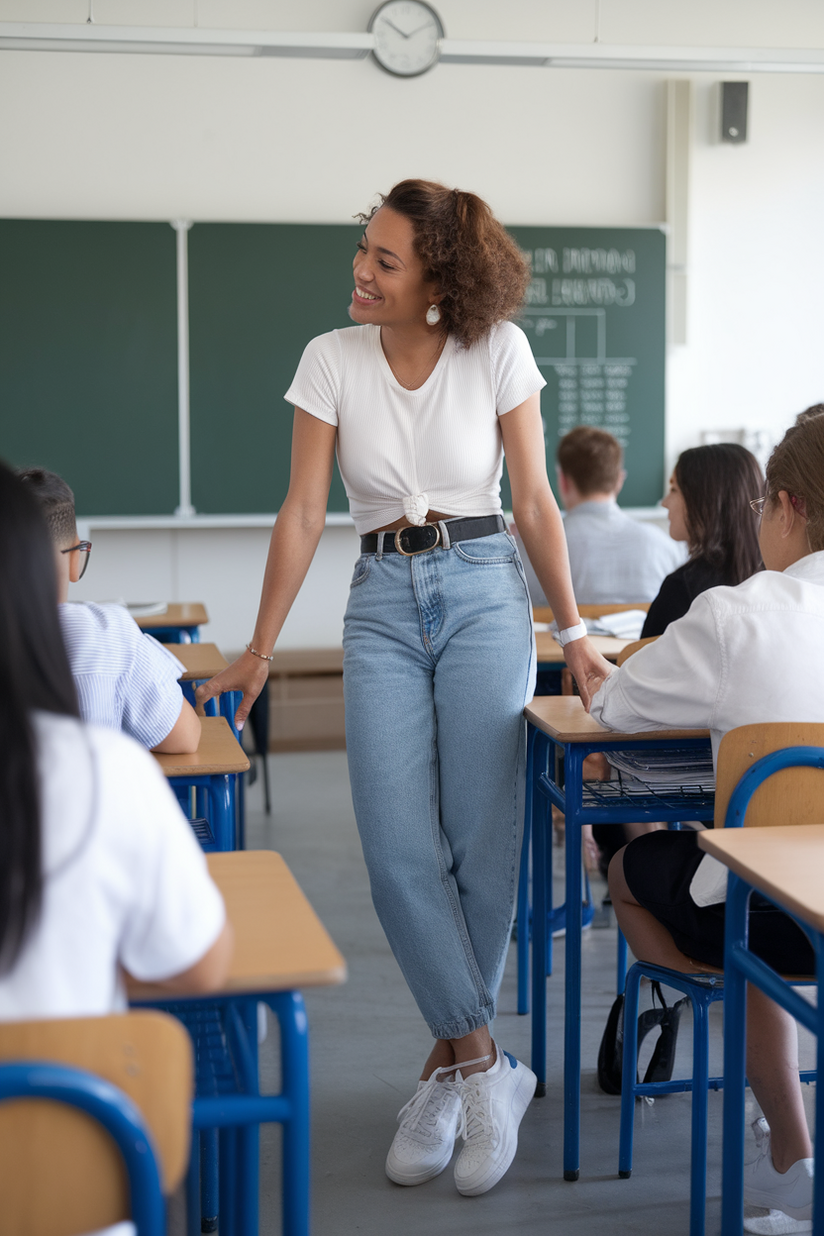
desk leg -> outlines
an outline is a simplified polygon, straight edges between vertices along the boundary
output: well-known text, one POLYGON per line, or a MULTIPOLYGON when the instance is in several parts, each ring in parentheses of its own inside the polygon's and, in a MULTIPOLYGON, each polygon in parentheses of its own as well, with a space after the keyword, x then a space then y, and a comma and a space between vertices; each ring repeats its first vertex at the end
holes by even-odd
POLYGON ((298 991, 278 993, 267 1001, 278 1017, 281 1034, 281 1092, 289 1104, 289 1116, 283 1126, 283 1236, 309 1236, 310 1156, 308 1025, 304 1002, 298 991))
POLYGON ((235 817, 232 775, 214 775, 210 777, 209 792, 211 803, 211 818, 210 822, 218 851, 232 851, 235 847, 235 817))
POLYGON ((581 1039, 580 1032, 581 986, 582 883, 582 847, 580 813, 582 800, 583 752, 572 743, 565 747, 565 782, 566 800, 565 823, 566 883, 565 893, 566 915, 565 964, 564 1105, 564 1180, 575 1181, 579 1176, 581 1039))
MULTIPOLYGON (((551 806, 544 794, 536 788, 532 797, 533 810, 532 819, 532 1023, 531 1066, 538 1079, 536 1095, 540 1097, 546 1095, 546 1060, 547 1056, 546 1033, 547 912, 547 879, 552 877, 547 871, 547 853, 551 857, 551 806)), ((537 732, 533 755, 533 769, 536 782, 546 764, 549 743, 545 736, 537 732)))
POLYGON ((724 1082, 722 1176, 722 1231, 725 1236, 741 1236, 743 1230, 744 1105, 745 1101, 746 986, 744 975, 735 965, 734 954, 737 949, 747 947, 748 934, 746 913, 750 888, 730 871, 725 914, 724 1038, 724 1082))
POLYGON ((520 862, 516 915, 517 931, 517 1014, 529 1013, 529 966, 531 925, 530 920, 530 860, 534 787, 534 753, 537 732, 533 726, 528 726, 525 806, 524 829, 520 862))

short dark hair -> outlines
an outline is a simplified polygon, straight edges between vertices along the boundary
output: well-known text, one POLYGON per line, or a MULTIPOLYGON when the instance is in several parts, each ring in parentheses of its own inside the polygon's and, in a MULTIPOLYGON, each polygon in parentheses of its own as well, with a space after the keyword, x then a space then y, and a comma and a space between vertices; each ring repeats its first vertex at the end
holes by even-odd
POLYGON ((504 227, 494 216, 488 204, 475 194, 421 179, 408 179, 396 184, 369 213, 356 216, 366 225, 382 205, 411 221, 413 229, 415 251, 423 263, 425 280, 439 284, 442 295, 439 305, 443 327, 466 347, 480 339, 497 323, 513 317, 521 307, 530 278, 529 262, 504 227))
POLYGON ((758 517, 750 506, 750 501, 765 494, 765 482, 758 461, 744 446, 734 443, 717 443, 688 449, 680 455, 674 469, 675 479, 684 498, 686 526, 691 559, 702 559, 718 570, 727 585, 735 586, 763 568, 758 538, 758 517))
POLYGON ((623 461, 622 447, 615 437, 606 431, 594 427, 581 425, 570 431, 560 440, 556 454, 557 463, 563 473, 572 480, 582 497, 596 493, 614 492, 619 484, 623 461))
POLYGON ((58 546, 75 539, 76 533, 76 519, 74 494, 68 484, 57 474, 42 468, 19 469, 17 476, 29 489, 39 502, 53 540, 58 546))

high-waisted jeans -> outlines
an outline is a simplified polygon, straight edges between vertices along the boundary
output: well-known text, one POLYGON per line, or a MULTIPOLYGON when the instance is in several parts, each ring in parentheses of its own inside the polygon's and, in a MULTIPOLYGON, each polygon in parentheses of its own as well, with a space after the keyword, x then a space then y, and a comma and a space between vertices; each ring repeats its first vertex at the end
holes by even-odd
POLYGON ((458 1038, 492 1020, 510 935, 523 816, 525 748, 524 707, 534 688, 535 662, 530 603, 522 566, 511 536, 501 533, 406 558, 399 553, 362 555, 355 568, 344 626, 344 683, 348 758, 354 806, 376 910, 402 972, 435 1038, 458 1038))

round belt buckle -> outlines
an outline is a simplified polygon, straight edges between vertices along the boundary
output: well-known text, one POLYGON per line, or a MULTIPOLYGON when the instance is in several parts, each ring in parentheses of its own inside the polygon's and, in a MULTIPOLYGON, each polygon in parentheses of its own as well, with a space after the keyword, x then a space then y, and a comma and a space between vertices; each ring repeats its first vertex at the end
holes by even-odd
POLYGON ((404 556, 415 556, 429 551, 437 546, 441 540, 440 528, 434 524, 425 524, 421 526, 406 526, 396 531, 394 541, 396 550, 404 556))

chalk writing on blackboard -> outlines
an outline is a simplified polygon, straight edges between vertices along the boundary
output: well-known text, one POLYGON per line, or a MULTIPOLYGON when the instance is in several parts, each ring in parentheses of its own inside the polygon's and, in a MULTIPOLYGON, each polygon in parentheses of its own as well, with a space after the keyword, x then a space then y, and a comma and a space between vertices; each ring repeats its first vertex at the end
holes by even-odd
POLYGON ((551 370, 557 382, 557 435, 562 436, 580 423, 608 429, 626 448, 631 434, 631 416, 628 410, 633 372, 638 358, 610 354, 608 310, 629 309, 636 299, 636 261, 634 249, 571 247, 545 247, 526 250, 533 272, 520 322, 529 337, 538 367, 551 370))

